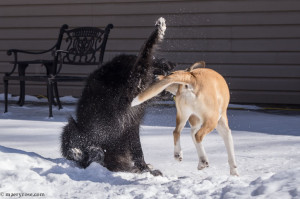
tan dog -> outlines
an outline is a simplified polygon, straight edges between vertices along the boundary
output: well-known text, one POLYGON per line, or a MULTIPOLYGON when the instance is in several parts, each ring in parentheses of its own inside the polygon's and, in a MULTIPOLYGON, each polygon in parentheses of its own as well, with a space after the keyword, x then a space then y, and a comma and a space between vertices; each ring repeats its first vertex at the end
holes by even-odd
POLYGON ((206 68, 194 68, 203 64, 205 62, 197 62, 188 69, 184 71, 176 71, 167 76, 160 76, 157 82, 152 85, 134 99, 132 103, 132 107, 138 105, 162 92, 164 89, 176 95, 176 106, 177 110, 176 123, 176 127, 173 133, 174 139, 174 155, 177 160, 181 161, 183 157, 180 144, 180 134, 188 119, 191 126, 191 134, 198 153, 199 160, 198 169, 200 170, 209 166, 207 157, 202 143, 204 136, 211 132, 216 128, 218 132, 224 140, 228 155, 228 160, 230 168, 230 175, 238 175, 238 173, 235 159, 233 141, 230 129, 228 125, 227 112, 230 97, 228 85, 222 76, 214 70, 206 68))

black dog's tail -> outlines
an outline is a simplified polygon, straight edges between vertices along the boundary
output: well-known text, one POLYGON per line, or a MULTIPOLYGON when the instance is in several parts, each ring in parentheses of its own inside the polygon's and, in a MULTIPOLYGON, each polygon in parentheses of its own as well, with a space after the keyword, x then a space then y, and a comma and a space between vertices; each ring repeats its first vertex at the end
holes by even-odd
POLYGON ((144 89, 139 87, 145 87, 149 81, 148 79, 150 78, 148 74, 150 71, 152 74, 151 68, 153 57, 152 59, 153 53, 157 47, 157 43, 158 44, 163 40, 166 28, 166 26, 165 19, 161 17, 157 20, 155 25, 156 27, 142 47, 137 58, 135 63, 131 71, 130 79, 134 79, 133 82, 136 82, 140 84, 138 86, 137 84, 137 89, 144 89))

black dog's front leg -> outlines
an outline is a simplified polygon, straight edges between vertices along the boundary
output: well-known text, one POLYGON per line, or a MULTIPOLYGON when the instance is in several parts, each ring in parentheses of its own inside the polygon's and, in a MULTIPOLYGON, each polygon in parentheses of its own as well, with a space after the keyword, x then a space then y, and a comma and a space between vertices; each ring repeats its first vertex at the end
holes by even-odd
POLYGON ((142 172, 150 172, 152 175, 157 176, 162 176, 162 173, 158 170, 154 170, 150 169, 148 165, 145 162, 143 153, 140 140, 139 131, 139 126, 137 125, 134 129, 133 127, 129 134, 130 135, 128 140, 129 140, 130 149, 132 156, 132 160, 134 161, 134 165, 142 172))

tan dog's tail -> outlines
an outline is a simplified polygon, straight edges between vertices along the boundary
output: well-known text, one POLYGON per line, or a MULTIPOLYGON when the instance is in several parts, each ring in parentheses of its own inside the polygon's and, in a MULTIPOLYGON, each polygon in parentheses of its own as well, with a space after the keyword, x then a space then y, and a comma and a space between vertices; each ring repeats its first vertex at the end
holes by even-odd
POLYGON ((177 84, 181 84, 192 85, 195 80, 191 73, 187 71, 175 71, 175 72, 168 76, 159 76, 158 79, 160 79, 145 90, 145 91, 141 93, 136 97, 133 100, 131 104, 132 107, 140 104, 152 98, 160 93, 165 89, 172 84, 176 83, 177 84))
POLYGON ((186 71, 191 71, 196 68, 201 68, 199 67, 205 68, 206 66, 206 65, 205 61, 200 61, 193 64, 193 65, 186 69, 186 71))

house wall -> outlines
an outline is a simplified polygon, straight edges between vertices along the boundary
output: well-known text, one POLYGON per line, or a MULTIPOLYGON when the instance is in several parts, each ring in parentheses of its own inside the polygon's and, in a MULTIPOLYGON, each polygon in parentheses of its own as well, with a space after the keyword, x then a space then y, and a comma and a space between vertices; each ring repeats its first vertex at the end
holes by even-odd
MULTIPOLYGON (((183 69, 196 61, 203 60, 207 62, 207 67, 215 69, 225 77, 231 90, 231 103, 265 103, 288 104, 300 104, 300 0, 202 0, 196 1, 154 0, 18 0, 0 0, 0 78, 13 67, 7 62, 12 61, 12 57, 6 55, 6 50, 13 48, 29 50, 44 50, 49 48, 55 43, 59 28, 63 24, 67 24, 71 27, 90 26, 105 27, 109 22, 115 25, 110 35, 104 60, 108 60, 120 53, 137 54, 142 44, 152 30, 154 23, 159 16, 166 17, 167 25, 166 37, 156 57, 164 57, 179 64, 178 69, 183 69)), ((69 95, 80 96, 83 84, 64 83, 59 86, 61 96, 69 95)), ((26 93, 32 95, 46 95, 45 85, 27 82, 26 93)), ((79 67, 71 68, 65 66, 62 72, 66 74, 75 74, 88 75, 94 68, 79 67)), ((18 96, 19 88, 17 82, 10 82, 9 92, 18 96)), ((44 68, 40 66, 32 66, 26 71, 31 74, 44 72, 44 68)), ((3 93, 3 84, 1 80, 0 85, 0 93, 3 93)), ((31 59, 34 57, 30 56, 23 59, 31 59)), ((49 58, 47 55, 39 58, 49 58)))

